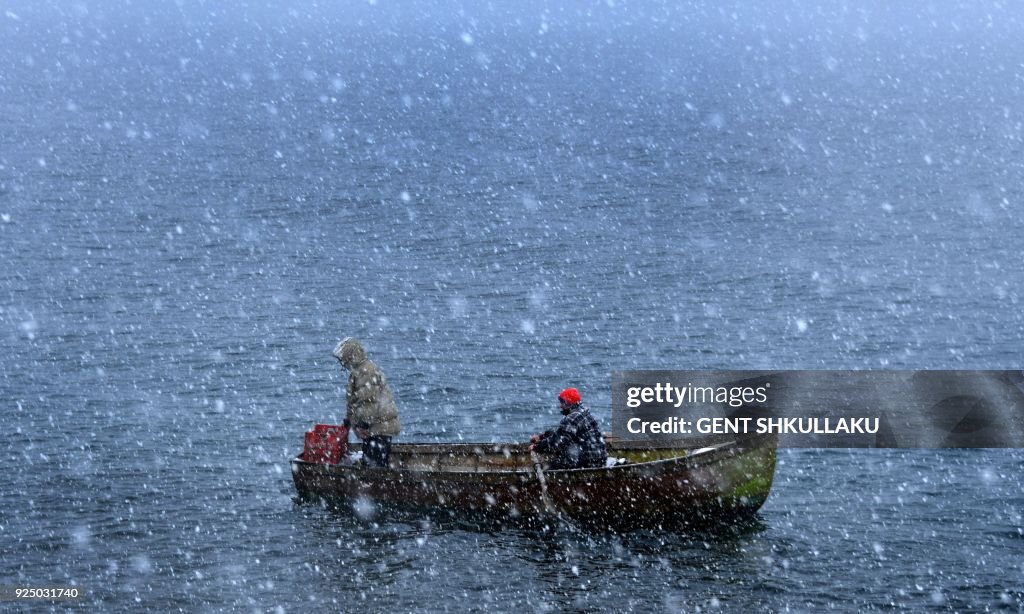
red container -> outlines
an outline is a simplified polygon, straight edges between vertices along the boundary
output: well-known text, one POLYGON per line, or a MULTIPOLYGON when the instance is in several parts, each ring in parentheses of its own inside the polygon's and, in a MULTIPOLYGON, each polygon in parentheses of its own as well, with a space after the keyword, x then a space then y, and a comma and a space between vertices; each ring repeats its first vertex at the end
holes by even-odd
POLYGON ((348 430, 345 426, 321 424, 316 424, 313 430, 305 433, 303 459, 308 462, 322 464, 338 464, 347 451, 348 430))

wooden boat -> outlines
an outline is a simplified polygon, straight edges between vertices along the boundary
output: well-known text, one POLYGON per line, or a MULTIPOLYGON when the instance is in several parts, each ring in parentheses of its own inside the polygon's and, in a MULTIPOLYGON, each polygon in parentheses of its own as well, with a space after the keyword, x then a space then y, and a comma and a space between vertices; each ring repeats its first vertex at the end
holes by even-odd
POLYGON ((384 513, 388 510, 435 513, 505 520, 545 520, 557 516, 582 524, 622 528, 686 525, 752 514, 765 502, 772 484, 776 462, 776 435, 753 435, 740 440, 704 441, 698 446, 609 441, 609 456, 622 459, 620 464, 604 468, 538 471, 525 444, 394 444, 389 468, 369 468, 356 465, 329 465, 307 462, 301 455, 291 461, 294 482, 301 500, 321 500, 343 507, 349 506, 359 514, 384 513))

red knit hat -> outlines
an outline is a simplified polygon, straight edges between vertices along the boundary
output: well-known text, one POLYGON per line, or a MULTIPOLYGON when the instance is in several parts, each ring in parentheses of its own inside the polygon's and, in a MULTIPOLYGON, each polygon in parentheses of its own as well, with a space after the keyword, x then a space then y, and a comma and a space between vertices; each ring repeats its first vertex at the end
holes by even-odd
POLYGON ((578 390, 574 388, 565 388, 559 395, 559 400, 571 405, 579 404, 581 401, 581 396, 578 390))

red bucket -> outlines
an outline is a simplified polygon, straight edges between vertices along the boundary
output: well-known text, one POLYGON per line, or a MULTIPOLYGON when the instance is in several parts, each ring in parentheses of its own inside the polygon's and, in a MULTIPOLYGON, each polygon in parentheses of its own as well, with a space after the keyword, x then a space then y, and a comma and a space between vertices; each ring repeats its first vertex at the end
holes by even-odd
POLYGON ((337 464, 347 454, 348 427, 338 425, 316 424, 313 430, 305 433, 303 459, 308 462, 320 464, 337 464))

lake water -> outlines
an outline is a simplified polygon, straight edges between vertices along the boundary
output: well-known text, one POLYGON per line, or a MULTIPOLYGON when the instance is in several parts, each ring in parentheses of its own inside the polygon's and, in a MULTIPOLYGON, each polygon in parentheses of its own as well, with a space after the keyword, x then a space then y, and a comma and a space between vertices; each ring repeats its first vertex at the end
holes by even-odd
POLYGON ((519 441, 557 421, 557 390, 575 384, 605 425, 610 421, 610 372, 617 369, 1020 368, 1024 158, 1020 8, 939 3, 930 11, 828 4, 812 12, 794 3, 631 7, 524 3, 511 10, 438 2, 324 7, 301 1, 282 11, 259 3, 142 7, 116 2, 53 6, 15 0, 0 18, 0 448, 7 469, 0 478, 0 585, 79 584, 91 609, 224 610, 512 610, 875 609, 1020 611, 1024 606, 1024 454, 1019 450, 781 450, 774 492, 754 523, 701 534, 589 535, 564 526, 549 533, 379 521, 294 504, 289 465, 311 423, 341 420, 344 379, 329 351, 343 336, 357 335, 388 375, 401 408, 404 441, 519 441))

